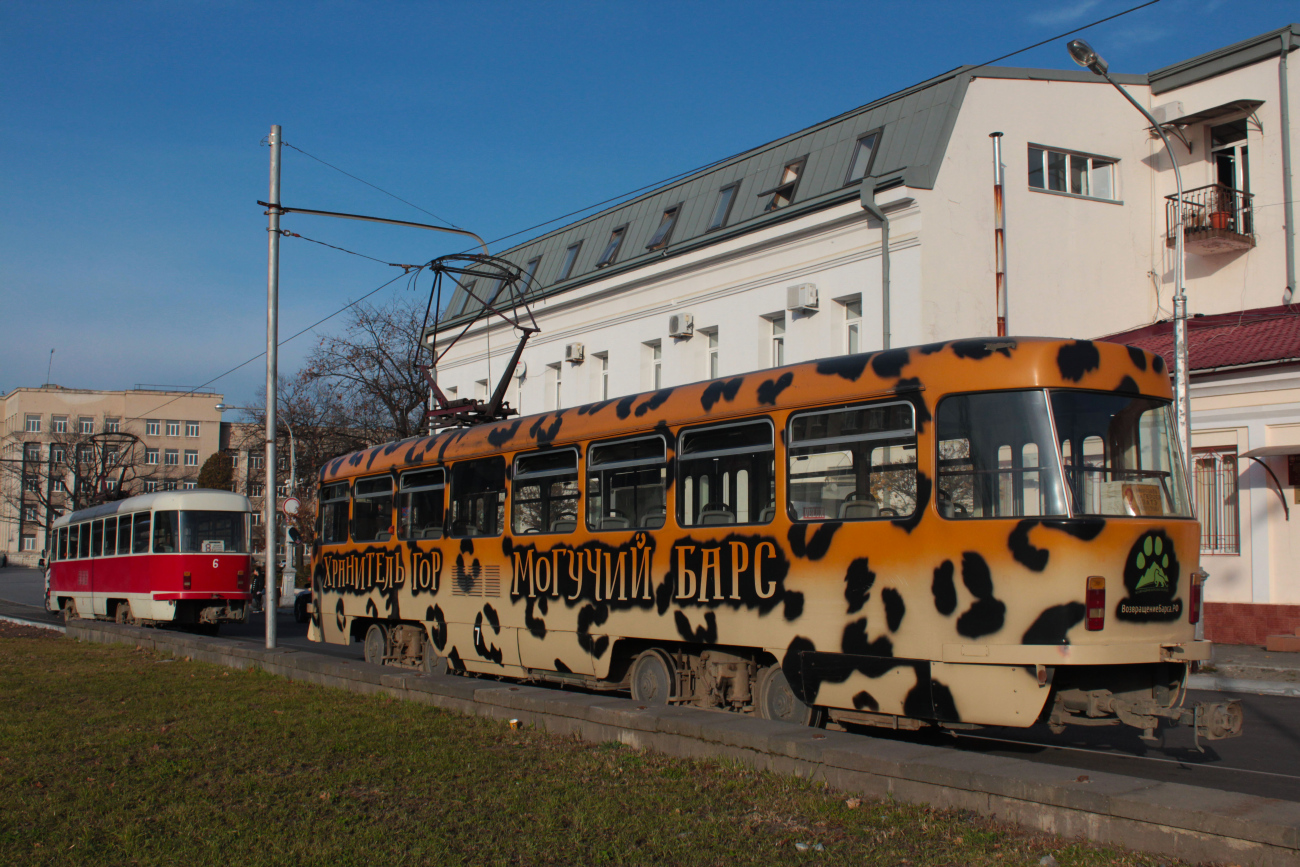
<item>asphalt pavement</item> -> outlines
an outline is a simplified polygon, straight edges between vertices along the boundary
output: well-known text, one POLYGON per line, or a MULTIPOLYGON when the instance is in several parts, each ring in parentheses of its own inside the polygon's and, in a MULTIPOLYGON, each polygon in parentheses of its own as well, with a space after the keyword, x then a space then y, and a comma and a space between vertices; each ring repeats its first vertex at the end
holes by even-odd
MULTIPOLYGON (((1130 727, 1073 728, 1055 736, 1042 725, 1027 729, 986 728, 971 732, 926 731, 915 734, 864 728, 864 735, 943 745, 959 750, 1019 758, 1090 772, 1115 773, 1300 802, 1300 712, 1300 654, 1270 653, 1261 648, 1215 645, 1212 670, 1194 676, 1191 687, 1233 685, 1234 690, 1189 689, 1187 702, 1240 699, 1245 713, 1245 733, 1239 738, 1201 743, 1204 752, 1196 750, 1192 731, 1186 727, 1159 729, 1156 742, 1146 743, 1130 727), (1241 691, 1245 683, 1252 691, 1241 691)), ((0 616, 49 623, 62 621, 44 610, 42 575, 36 570, 12 567, 0 570, 0 616)), ((311 642, 306 638, 307 625, 296 623, 287 607, 277 615, 277 645, 348 659, 364 658, 360 643, 344 646, 311 642)), ((265 619, 255 613, 246 624, 223 624, 220 637, 262 645, 265 639, 265 619)))

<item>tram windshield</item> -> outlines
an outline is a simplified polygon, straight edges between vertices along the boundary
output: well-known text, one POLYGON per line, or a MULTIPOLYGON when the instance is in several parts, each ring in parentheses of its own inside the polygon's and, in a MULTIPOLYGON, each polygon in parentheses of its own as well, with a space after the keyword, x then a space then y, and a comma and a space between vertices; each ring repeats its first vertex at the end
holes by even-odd
POLYGON ((1052 390, 1049 397, 1059 440, 1064 471, 1075 514, 1117 516, 1192 516, 1169 401, 1110 393, 1052 390))
POLYGON ((247 538, 247 513, 223 511, 192 511, 181 511, 181 551, 185 553, 247 553, 249 549, 247 538))

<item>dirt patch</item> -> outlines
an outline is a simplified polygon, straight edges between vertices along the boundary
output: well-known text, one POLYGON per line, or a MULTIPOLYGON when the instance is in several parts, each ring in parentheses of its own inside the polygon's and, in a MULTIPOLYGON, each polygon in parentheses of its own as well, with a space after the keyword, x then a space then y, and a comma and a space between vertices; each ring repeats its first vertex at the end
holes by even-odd
POLYGON ((18 624, 8 621, 0 621, 0 638, 48 639, 53 640, 62 638, 63 634, 56 630, 18 624))

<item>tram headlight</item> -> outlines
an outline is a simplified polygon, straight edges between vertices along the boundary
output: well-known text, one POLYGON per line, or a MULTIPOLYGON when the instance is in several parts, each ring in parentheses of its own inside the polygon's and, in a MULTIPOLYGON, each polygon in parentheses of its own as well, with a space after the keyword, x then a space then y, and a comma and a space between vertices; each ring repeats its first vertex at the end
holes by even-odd
POLYGON ((1087 631, 1098 631, 1104 629, 1105 619, 1105 578, 1101 576, 1089 576, 1087 580, 1085 602, 1086 612, 1085 623, 1087 631))

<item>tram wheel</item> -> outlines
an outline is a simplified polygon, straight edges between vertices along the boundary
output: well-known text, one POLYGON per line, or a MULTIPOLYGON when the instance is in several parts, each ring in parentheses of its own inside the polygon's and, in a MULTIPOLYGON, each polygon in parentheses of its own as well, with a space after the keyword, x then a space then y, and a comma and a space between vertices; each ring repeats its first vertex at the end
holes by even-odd
POLYGON ((62 609, 63 619, 66 624, 78 618, 75 601, 71 599, 67 599, 62 609))
POLYGON ((383 664, 387 649, 387 630, 381 624, 375 623, 368 628, 364 641, 364 657, 366 662, 379 665, 383 664))
POLYGON ((667 705, 670 699, 676 697, 677 689, 675 669, 670 658, 664 651, 656 648, 643 652, 633 664, 630 675, 632 698, 649 705, 667 705))
POLYGON ((115 619, 116 623, 124 625, 135 625, 135 619, 133 616, 129 602, 122 602, 117 605, 115 609, 115 619))
POLYGON ((450 668, 448 659, 438 653, 433 643, 426 638, 423 644, 421 668, 425 674, 450 674, 450 668))
POLYGON ((757 679, 756 696, 756 709, 760 718, 789 722, 805 726, 816 726, 820 719, 820 713, 817 709, 806 704, 795 695, 779 664, 762 669, 757 679))

